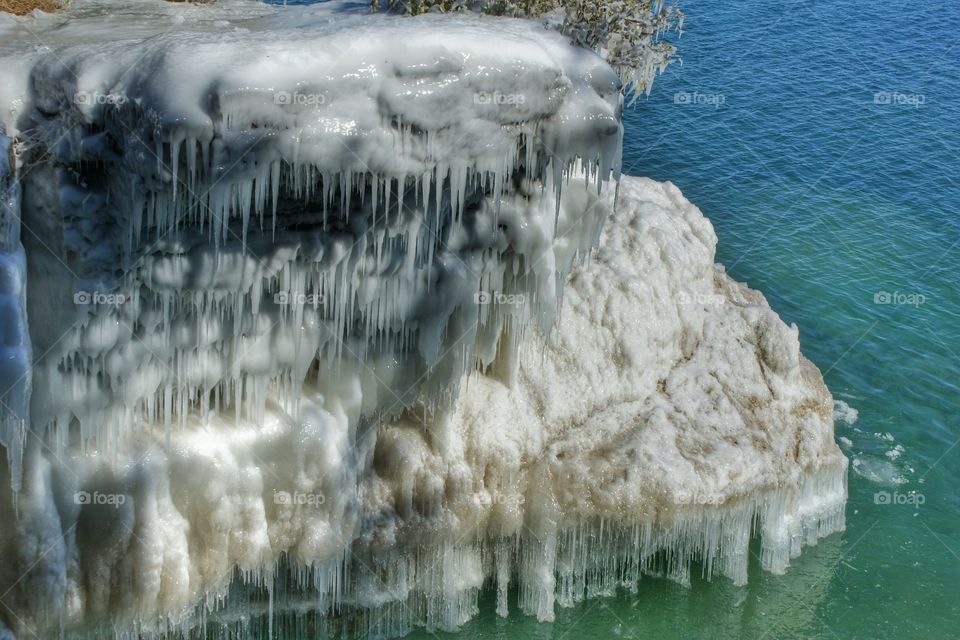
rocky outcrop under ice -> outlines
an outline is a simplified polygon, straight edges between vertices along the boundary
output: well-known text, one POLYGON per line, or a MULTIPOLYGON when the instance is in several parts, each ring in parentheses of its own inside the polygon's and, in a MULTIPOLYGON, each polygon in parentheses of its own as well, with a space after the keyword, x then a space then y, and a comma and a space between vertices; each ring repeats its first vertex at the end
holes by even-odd
POLYGON ((0 423, 0 633, 173 635, 203 625, 214 635, 322 634, 343 623, 391 636, 417 625, 453 630, 476 613, 481 589, 496 589, 500 615, 516 607, 543 620, 584 597, 633 587, 645 572, 688 581, 691 567, 744 584, 755 532, 762 567, 781 573, 802 547, 843 528, 847 462, 833 441, 832 400, 817 369, 801 355, 797 329, 784 324, 759 293, 731 280, 714 261, 716 238, 708 221, 672 185, 619 175, 622 101, 617 78, 601 59, 528 22, 490 18, 334 16, 328 8, 271 8, 248 2, 185 8, 145 0, 124 11, 81 1, 64 17, 1 18, 0 311, 3 324, 0 423))

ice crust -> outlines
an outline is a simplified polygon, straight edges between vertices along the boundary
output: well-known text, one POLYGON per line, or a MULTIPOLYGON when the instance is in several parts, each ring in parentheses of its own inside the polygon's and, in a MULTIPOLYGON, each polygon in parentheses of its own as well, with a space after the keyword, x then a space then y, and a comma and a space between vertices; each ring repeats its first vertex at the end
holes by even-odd
POLYGON ((688 582, 692 563, 745 584, 752 531, 761 535, 761 566, 781 573, 802 547, 843 528, 847 462, 833 441, 832 399, 815 367, 801 355, 796 327, 786 327, 759 293, 733 281, 713 262, 716 239, 709 222, 672 185, 619 176, 622 104, 617 77, 599 58, 528 22, 485 18, 349 16, 352 5, 278 9, 241 1, 212 8, 141 1, 126 9, 78 1, 69 17, 0 18, 0 188, 0 316, 2 331, 0 442, 6 450, 0 489, 0 631, 99 637, 133 631, 147 637, 203 628, 215 635, 332 632, 347 624, 377 635, 400 635, 416 625, 452 630, 476 614, 480 589, 496 588, 501 616, 514 607, 548 621, 559 606, 634 585, 644 572, 688 582))

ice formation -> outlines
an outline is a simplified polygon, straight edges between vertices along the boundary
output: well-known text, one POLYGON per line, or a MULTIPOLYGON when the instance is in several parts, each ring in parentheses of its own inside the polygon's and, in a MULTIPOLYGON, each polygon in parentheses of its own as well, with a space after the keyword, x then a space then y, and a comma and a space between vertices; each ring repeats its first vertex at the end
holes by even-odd
POLYGON ((279 9, 243 2, 184 7, 144 1, 124 10, 78 1, 70 16, 0 17, 0 188, 0 350, 0 445, 0 635, 174 634, 199 627, 214 635, 271 635, 277 626, 319 635, 349 624, 376 635, 397 635, 418 624, 452 630, 476 613, 481 589, 496 588, 500 615, 515 607, 548 621, 559 606, 635 584, 645 572, 687 581, 691 565, 745 583, 751 532, 760 532, 762 566, 780 573, 802 547, 844 526, 846 462, 833 440, 832 400, 817 369, 800 354, 797 330, 782 323, 760 294, 732 281, 713 261, 716 239, 708 221, 672 185, 619 176, 622 101, 617 77, 601 59, 528 22, 487 18, 332 15, 331 9, 279 9))
POLYGON ((843 400, 834 400, 833 419, 847 425, 852 425, 856 423, 859 417, 859 413, 857 409, 852 407, 843 400))

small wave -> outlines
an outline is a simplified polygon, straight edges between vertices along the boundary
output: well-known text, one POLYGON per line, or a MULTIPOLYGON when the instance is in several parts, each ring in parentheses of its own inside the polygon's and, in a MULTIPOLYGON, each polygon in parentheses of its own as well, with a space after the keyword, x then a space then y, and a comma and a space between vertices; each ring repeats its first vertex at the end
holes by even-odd
POLYGON ((905 485, 908 481, 902 473, 900 468, 891 462, 870 457, 858 456, 853 458, 852 463, 852 468, 855 473, 868 480, 877 484, 892 486, 905 485))
POLYGON ((889 450, 885 453, 886 457, 892 460, 896 460, 900 458, 905 449, 902 445, 898 444, 895 447, 889 450))

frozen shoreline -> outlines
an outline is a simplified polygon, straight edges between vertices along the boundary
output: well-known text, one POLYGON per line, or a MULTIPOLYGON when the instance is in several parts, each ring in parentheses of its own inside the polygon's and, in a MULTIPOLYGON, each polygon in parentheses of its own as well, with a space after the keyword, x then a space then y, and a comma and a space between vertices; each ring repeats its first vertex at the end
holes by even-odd
MULTIPOLYGON (((497 584, 499 613, 506 615, 508 584, 520 585, 520 609, 543 620, 552 619, 554 602, 563 606, 634 583, 646 571, 687 583, 691 560, 740 584, 746 583, 750 532, 758 516, 762 567, 780 573, 804 546, 843 528, 847 464, 832 440, 832 401, 815 368, 796 351, 796 335, 767 308, 762 296, 730 280, 711 260, 714 239, 708 222, 672 186, 624 176, 617 210, 607 222, 600 248, 588 265, 574 270, 553 340, 534 339, 523 350, 512 390, 494 372, 469 374, 459 401, 424 432, 416 411, 357 435, 351 446, 349 419, 331 423, 308 389, 302 400, 301 426, 273 410, 260 426, 221 418, 174 433, 168 449, 162 427, 147 433, 118 462, 119 476, 96 484, 97 455, 70 458, 81 483, 54 481, 51 460, 41 463, 42 475, 21 496, 21 509, 67 503, 77 486, 126 497, 125 504, 88 507, 84 521, 74 506, 47 514, 65 525, 107 517, 125 552, 111 560, 104 545, 92 558, 109 585, 122 576, 155 577, 153 601, 144 601, 144 592, 88 592, 69 559, 78 547, 66 544, 58 555, 66 584, 86 602, 120 603, 119 611, 180 610, 183 624, 195 624, 196 587, 224 593, 234 564, 246 569, 252 585, 268 583, 279 552, 312 564, 300 593, 274 585, 278 620, 308 619, 319 612, 283 613, 282 600, 322 602, 345 617, 373 607, 365 618, 383 624, 370 632, 399 634, 418 621, 451 630, 474 616, 482 585, 497 584), (712 342, 685 346, 680 336, 712 335, 712 342), (660 340, 657 350, 630 349, 632 341, 660 340), (640 358, 632 366, 610 367, 622 357, 640 358), (631 334, 608 329, 637 321, 631 334), (601 307, 613 311, 606 320, 594 318, 601 307), (343 465, 354 456, 367 464, 343 465)), ((230 605, 217 619, 242 614, 230 605)))
POLYGON ((4 415, 0 438, 10 463, 0 470, 0 514, 13 525, 0 531, 0 584, 16 614, 0 613, 0 629, 98 634, 109 628, 162 633, 199 624, 198 599, 218 610, 237 568, 252 586, 235 590, 223 615, 240 622, 262 584, 269 618, 310 597, 314 618, 358 616, 371 632, 395 635, 417 624, 452 630, 476 614, 480 588, 496 586, 500 615, 509 611, 508 585, 519 585, 521 611, 549 621, 560 606, 632 584, 646 571, 686 582, 692 560, 743 585, 755 520, 763 568, 781 573, 802 547, 843 528, 847 462, 833 440, 833 401, 816 368, 801 355, 796 327, 785 326, 759 293, 731 280, 714 261, 716 238, 707 219, 672 185, 618 175, 622 131, 616 78, 600 59, 533 24, 510 20, 314 16, 297 24, 251 3, 227 3, 224 9, 188 7, 222 35, 95 14, 62 27, 50 17, 47 50, 5 50, 4 128, 18 140, 16 184, 3 164, 3 220, 4 415), (99 23, 112 42, 88 42, 99 23))

